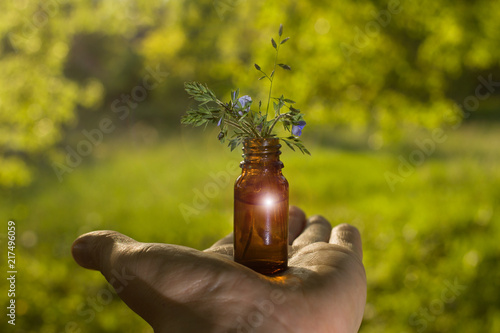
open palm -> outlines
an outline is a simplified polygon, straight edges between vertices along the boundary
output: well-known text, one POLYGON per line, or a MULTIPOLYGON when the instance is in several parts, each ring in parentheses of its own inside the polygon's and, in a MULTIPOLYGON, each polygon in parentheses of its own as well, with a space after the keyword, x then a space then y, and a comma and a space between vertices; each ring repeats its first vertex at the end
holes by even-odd
POLYGON ((115 231, 96 231, 81 236, 74 242, 72 250, 75 260, 83 267, 100 271, 127 305, 149 323, 157 333, 164 332, 288 332, 355 332, 359 329, 366 299, 366 279, 362 259, 361 240, 357 229, 347 224, 340 225, 332 230, 329 222, 319 216, 310 217, 306 222, 305 214, 298 208, 290 207, 290 230, 289 269, 280 274, 269 278, 233 261, 233 240, 231 234, 204 251, 176 245, 152 243, 140 243, 115 231))

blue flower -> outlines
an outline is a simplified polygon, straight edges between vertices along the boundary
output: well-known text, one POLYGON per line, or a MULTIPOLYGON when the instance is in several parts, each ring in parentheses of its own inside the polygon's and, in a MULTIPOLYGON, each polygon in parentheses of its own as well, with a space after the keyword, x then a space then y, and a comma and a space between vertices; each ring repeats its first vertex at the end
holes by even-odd
POLYGON ((305 127, 306 123, 306 122, 302 120, 300 121, 299 121, 297 125, 293 125, 292 127, 292 131, 291 131, 294 136, 300 136, 302 133, 303 128, 305 127))
POLYGON ((238 103, 239 102, 237 106, 238 108, 240 103, 241 105, 241 107, 242 111, 241 111, 238 111, 239 116, 243 116, 243 110, 244 112, 248 112, 250 109, 250 105, 249 105, 252 101, 251 97, 247 95, 244 96, 243 96, 238 99, 238 103), (245 110, 245 107, 248 103, 248 106, 245 110))

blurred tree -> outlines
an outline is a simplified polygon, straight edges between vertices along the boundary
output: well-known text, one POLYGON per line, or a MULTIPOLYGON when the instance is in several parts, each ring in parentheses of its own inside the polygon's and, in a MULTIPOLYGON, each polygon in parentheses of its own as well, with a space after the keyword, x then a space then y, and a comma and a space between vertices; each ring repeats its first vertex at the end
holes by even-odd
POLYGON ((110 110, 110 103, 121 94, 129 92, 144 74, 147 67, 161 68, 170 75, 134 113, 134 117, 156 124, 167 123, 176 124, 187 106, 187 96, 182 93, 182 82, 192 80, 206 82, 220 95, 229 94, 229 90, 238 86, 255 100, 264 99, 267 88, 253 67, 256 62, 267 70, 273 61, 270 37, 276 35, 279 23, 285 25, 285 35, 291 37, 288 47, 282 51, 282 61, 292 66, 292 72, 278 73, 275 91, 294 98, 311 123, 347 124, 356 128, 377 130, 379 138, 393 135, 408 127, 434 128, 445 123, 458 123, 464 116, 455 103, 461 104, 467 114, 483 108, 499 109, 500 20, 499 1, 435 1, 371 0, 331 2, 290 0, 275 2, 232 0, 186 0, 149 2, 136 0, 110 1, 72 1, 54 0, 39 2, 27 0, 0 4, 0 30, 3 36, 0 52, 1 79, 0 106, 0 184, 7 186, 28 184, 32 176, 27 161, 43 156, 52 161, 64 161, 64 150, 54 148, 75 126, 110 110), (476 98, 478 84, 483 86, 481 93, 488 98, 476 98))
MULTIPOLYGON (((0 186, 28 185, 32 177, 32 162, 48 157, 48 161, 64 161, 61 151, 53 147, 64 138, 64 131, 73 128, 77 123, 76 111, 81 110, 94 110, 101 106, 106 93, 113 93, 123 78, 117 71, 130 67, 124 60, 122 49, 127 47, 144 22, 135 18, 135 10, 139 8, 144 15, 142 20, 147 21, 148 5, 131 2, 114 3, 97 1, 71 1, 54 0, 41 2, 28 0, 0 3, 0 31, 3 37, 0 46, 1 87, 0 100, 0 186), (106 72, 114 75, 106 77, 106 72)), ((127 73, 127 79, 137 73, 127 73)))

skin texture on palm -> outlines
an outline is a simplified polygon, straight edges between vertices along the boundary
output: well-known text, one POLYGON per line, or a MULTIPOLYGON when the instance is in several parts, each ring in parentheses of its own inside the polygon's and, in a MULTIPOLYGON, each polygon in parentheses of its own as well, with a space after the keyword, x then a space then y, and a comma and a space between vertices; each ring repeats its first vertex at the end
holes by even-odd
POLYGON ((290 227, 289 268, 279 275, 270 277, 259 274, 233 261, 233 242, 232 234, 220 240, 207 250, 201 251, 178 245, 151 243, 140 243, 115 231, 96 231, 81 236, 73 243, 72 252, 75 260, 83 267, 100 271, 126 304, 149 323, 157 333, 170 332, 273 332, 277 333, 286 332, 357 332, 361 323, 366 297, 366 278, 362 260, 362 250, 359 232, 353 226, 342 224, 332 229, 328 221, 320 216, 314 216, 306 220, 305 214, 298 208, 290 207, 290 227))

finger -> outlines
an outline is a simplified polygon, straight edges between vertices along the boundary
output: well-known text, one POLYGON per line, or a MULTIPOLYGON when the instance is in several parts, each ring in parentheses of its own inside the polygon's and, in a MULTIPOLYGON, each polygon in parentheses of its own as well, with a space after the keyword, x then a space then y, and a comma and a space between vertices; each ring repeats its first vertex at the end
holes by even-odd
POLYGON ((212 245, 209 249, 210 249, 224 245, 231 244, 233 244, 234 240, 234 236, 232 232, 231 233, 224 237, 219 240, 212 245))
POLYGON ((128 244, 139 243, 134 240, 118 232, 104 230, 102 231, 96 231, 85 234, 76 239, 73 244, 71 250, 73 257, 78 264, 84 268, 96 270, 103 270, 103 258, 110 258, 114 247, 118 244, 128 244))
POLYGON ((329 240, 331 231, 331 226, 329 222, 322 216, 317 215, 310 218, 309 219, 306 226, 304 230, 293 242, 293 246, 302 246, 310 244, 317 242, 326 242, 329 240))
MULTIPOLYGON (((305 227, 307 222, 305 213, 299 208, 295 206, 290 206, 289 211, 289 239, 290 245, 293 241, 303 231, 305 227)), ((233 245, 234 241, 234 235, 235 234, 231 233, 216 242, 209 248, 204 251, 216 252, 224 254, 228 254, 229 247, 226 245, 233 245)))
POLYGON ((224 237, 216 242, 209 248, 204 251, 206 252, 210 252, 228 256, 232 258, 233 254, 233 245, 234 237, 233 233, 230 233, 230 234, 224 237))
POLYGON ((138 274, 137 263, 130 255, 136 249, 140 247, 140 243, 122 234, 112 231, 96 231, 82 235, 75 240, 71 248, 72 254, 76 262, 83 267, 88 269, 99 270, 109 283, 113 286, 120 298, 124 300, 130 308, 139 314, 146 320, 151 323, 154 319, 154 310, 148 303, 143 300, 146 293, 150 299, 160 301, 161 298, 155 294, 143 279, 137 278, 138 274))
POLYGON ((289 242, 290 244, 301 234, 305 227, 307 222, 305 213, 299 208, 295 206, 290 206, 289 211, 289 242))
POLYGON ((181 322, 189 322, 189 318, 181 318, 188 313, 188 317, 196 318, 196 314, 190 312, 188 307, 178 302, 172 297, 165 297, 165 293, 170 292, 178 296, 179 285, 186 290, 185 284, 193 286, 193 281, 185 278, 176 280, 165 276, 171 271, 175 272, 189 259, 190 255, 187 250, 182 251, 166 244, 148 244, 140 243, 119 233, 111 231, 98 231, 82 235, 73 243, 72 253, 77 263, 86 268, 99 270, 115 290, 118 295, 127 305, 155 328, 160 326, 165 317, 165 313, 173 313, 168 319, 174 323, 176 318, 181 322), (168 261, 168 271, 165 268, 168 261))
POLYGON ((343 247, 347 248, 354 252, 361 260, 363 256, 362 249, 362 243, 360 234, 357 228, 351 225, 347 224, 340 224, 335 227, 331 232, 331 236, 329 242, 331 244, 339 245, 343 247))

